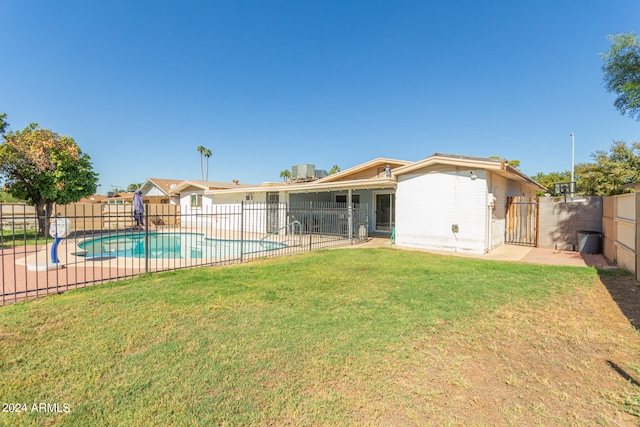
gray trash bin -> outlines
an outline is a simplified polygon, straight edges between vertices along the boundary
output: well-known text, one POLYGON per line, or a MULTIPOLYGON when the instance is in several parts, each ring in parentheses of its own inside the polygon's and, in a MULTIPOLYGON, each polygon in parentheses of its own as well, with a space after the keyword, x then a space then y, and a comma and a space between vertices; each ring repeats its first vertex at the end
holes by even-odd
POLYGON ((601 245, 602 235, 600 232, 596 231, 579 230, 577 233, 578 237, 578 252, 588 254, 601 254, 601 245))

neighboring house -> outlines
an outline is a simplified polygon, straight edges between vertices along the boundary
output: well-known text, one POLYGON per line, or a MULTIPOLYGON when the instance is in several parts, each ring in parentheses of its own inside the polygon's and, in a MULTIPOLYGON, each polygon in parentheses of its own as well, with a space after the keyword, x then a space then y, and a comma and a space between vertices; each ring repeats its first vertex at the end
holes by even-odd
POLYGON ((110 195, 106 197, 106 204, 128 204, 133 203, 133 198, 134 192, 122 192, 114 194, 110 193, 110 195))
POLYGON ((97 204, 106 202, 107 197, 103 195, 94 194, 94 195, 82 198, 76 203, 92 203, 97 204))
POLYGON ((416 162, 379 158, 311 182, 299 183, 266 183, 258 186, 190 181, 182 182, 172 193, 180 192, 182 208, 196 209, 205 212, 221 205, 232 205, 245 201, 277 203, 318 203, 335 202, 368 205, 368 232, 390 235, 395 230, 396 244, 403 246, 440 250, 485 253, 504 243, 507 197, 518 196, 535 197, 536 192, 545 188, 502 160, 435 153, 426 159, 416 162))
POLYGON ((178 180, 155 178, 149 178, 141 187, 142 194, 145 202, 155 204, 180 204, 180 200, 178 195, 172 195, 171 191, 184 181, 182 180, 178 180))

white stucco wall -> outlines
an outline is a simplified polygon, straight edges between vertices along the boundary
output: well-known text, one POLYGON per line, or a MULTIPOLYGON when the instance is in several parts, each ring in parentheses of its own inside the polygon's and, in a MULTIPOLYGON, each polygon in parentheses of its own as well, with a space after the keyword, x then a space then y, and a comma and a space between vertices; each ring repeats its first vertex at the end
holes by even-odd
POLYGON ((472 179, 470 169, 458 169, 454 167, 443 166, 399 176, 396 197, 396 244, 402 246, 461 252, 483 253, 487 251, 487 220, 488 220, 486 171, 473 169, 476 179, 472 179), (458 233, 452 231, 452 225, 458 225, 458 233))
POLYGON ((487 188, 489 193, 493 194, 494 198, 494 205, 490 211, 490 218, 489 223, 491 239, 491 246, 489 250, 494 249, 504 244, 505 239, 506 217, 506 203, 509 190, 509 183, 507 179, 494 173, 489 172, 487 178, 487 188))
POLYGON ((225 194, 207 195, 207 197, 212 199, 212 204, 218 205, 223 204, 239 204, 242 202, 247 202, 247 196, 250 196, 251 201, 265 201, 265 193, 251 193, 244 192, 240 193, 231 193, 225 194))
POLYGON ((212 204, 211 200, 204 195, 204 190, 191 189, 185 191, 180 194, 180 201, 181 223, 182 226, 192 228, 203 228, 205 219, 199 215, 209 210, 212 204), (191 207, 191 195, 202 196, 202 207, 191 207))
MULTIPOLYGON (((262 192, 204 195, 204 191, 200 190, 182 192, 180 200, 181 210, 181 224, 185 227, 203 231, 224 230, 238 232, 242 230, 246 233, 264 234, 271 230, 286 226, 287 215, 286 204, 280 202, 276 207, 272 205, 267 210, 266 199, 266 193, 262 192), (191 207, 191 194, 202 195, 202 207, 191 207), (246 196, 250 194, 253 196, 251 201, 246 201, 246 196)), ((280 196, 282 201, 283 196, 281 192, 280 196)))

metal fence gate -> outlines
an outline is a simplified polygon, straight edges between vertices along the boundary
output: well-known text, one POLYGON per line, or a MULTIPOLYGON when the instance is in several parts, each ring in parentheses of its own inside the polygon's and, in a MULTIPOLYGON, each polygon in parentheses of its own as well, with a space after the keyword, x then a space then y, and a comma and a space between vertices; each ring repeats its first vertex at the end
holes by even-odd
POLYGON ((538 205, 536 199, 520 196, 507 197, 506 227, 505 232, 505 244, 529 246, 536 246, 537 242, 537 221, 538 205))

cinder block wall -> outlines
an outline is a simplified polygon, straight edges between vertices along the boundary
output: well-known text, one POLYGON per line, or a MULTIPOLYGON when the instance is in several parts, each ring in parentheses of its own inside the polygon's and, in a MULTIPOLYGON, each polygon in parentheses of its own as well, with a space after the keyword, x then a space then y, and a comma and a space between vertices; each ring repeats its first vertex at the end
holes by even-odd
POLYGON ((538 247, 566 250, 578 250, 578 244, 577 231, 582 230, 602 232, 603 203, 601 196, 577 197, 572 203, 567 196, 567 202, 564 202, 564 198, 544 197, 539 197, 538 240, 538 247))

